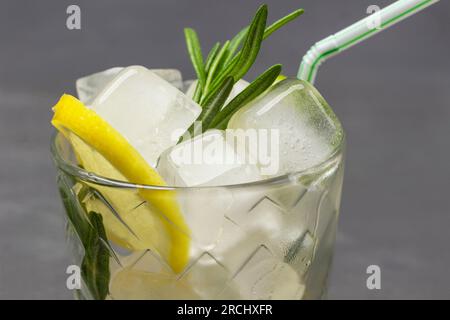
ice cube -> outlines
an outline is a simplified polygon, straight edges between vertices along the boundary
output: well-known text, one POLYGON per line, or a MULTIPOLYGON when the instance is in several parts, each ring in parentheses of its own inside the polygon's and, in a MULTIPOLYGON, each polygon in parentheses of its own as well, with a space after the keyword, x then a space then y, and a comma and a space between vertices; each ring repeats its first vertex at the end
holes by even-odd
POLYGON ((180 71, 176 69, 148 69, 153 72, 177 88, 178 90, 183 91, 184 87, 182 76, 180 71))
POLYGON ((258 247, 252 239, 248 239, 248 236, 241 227, 231 220, 227 218, 224 222, 215 247, 210 250, 211 254, 232 273, 234 274, 242 265, 251 254, 258 247))
POLYGON ((127 139, 130 143, 144 158, 150 165, 155 166, 158 158, 163 151, 176 144, 180 136, 184 134, 201 112, 201 107, 178 90, 153 72, 141 66, 131 66, 124 69, 101 91, 92 104, 91 108, 127 139))
POLYGON ((294 266, 299 275, 303 275, 306 271, 311 261, 315 242, 311 234, 308 230, 308 226, 302 218, 286 210, 267 196, 258 201, 246 214, 230 210, 229 217, 239 225, 241 229, 245 234, 245 238, 239 239, 239 245, 242 247, 256 247, 262 244, 269 249, 273 257, 286 262, 294 266))
MULTIPOLYGON (((80 78, 76 82, 76 86, 78 98, 84 103, 88 105, 92 103, 95 98, 108 83, 114 79, 114 77, 118 75, 118 73, 124 69, 123 67, 115 67, 80 78)), ((173 69, 149 69, 159 76, 173 85, 181 91, 183 87, 182 77, 180 71, 173 69)))
MULTIPOLYGON (((286 232, 286 213, 268 198, 264 197, 256 202, 253 199, 253 204, 248 211, 243 211, 236 207, 234 202, 231 207, 226 213, 226 219, 223 225, 215 247, 210 252, 225 266, 232 272, 236 272, 239 268, 257 248, 263 245, 269 248, 282 261, 284 257, 284 253, 280 247, 280 242, 278 238, 286 232)), ((250 200, 250 195, 246 195, 247 199, 250 200)))
POLYGON ((204 299, 210 299, 214 298, 225 289, 228 280, 230 276, 229 271, 210 254, 206 252, 190 265, 186 271, 177 279, 180 281, 185 281, 190 284, 198 295, 204 299))
POLYGON ((192 90, 196 90, 195 89, 195 87, 192 89, 192 86, 195 81, 195 84, 197 80, 190 79, 188 80, 183 81, 183 87, 182 91, 188 96, 192 98, 193 94, 192 90), (191 91, 191 93, 189 95, 188 93, 190 89, 191 91))
POLYGON ((193 188, 178 194, 178 200, 185 218, 190 230, 193 241, 191 248, 191 256, 196 257, 204 251, 212 250, 216 245, 219 237, 223 230, 223 226, 225 221, 225 216, 233 202, 233 198, 228 188, 193 188))
POLYGON ((256 203, 253 206, 248 212, 240 212, 234 211, 229 213, 228 217, 237 224, 243 227, 245 226, 255 230, 266 230, 270 234, 278 231, 282 228, 284 219, 285 213, 281 207, 280 207, 270 199, 265 196, 256 203))
POLYGON ((77 79, 76 83, 76 87, 77 93, 79 100, 88 105, 92 103, 94 99, 103 88, 124 68, 121 67, 115 67, 99 72, 77 79))
POLYGON ((161 156, 158 163, 157 170, 169 185, 180 186, 213 186, 244 183, 262 179, 256 164, 252 164, 251 159, 234 144, 229 142, 224 131, 214 129, 208 131, 189 140, 183 142, 164 152, 161 156))
POLYGON ((264 246, 260 246, 249 258, 247 261, 233 278, 233 283, 239 287, 239 290, 244 299, 258 299, 268 300, 291 299, 299 299, 303 296, 304 287, 295 271, 287 264, 274 257, 270 251, 264 246))
MULTIPOLYGON (((226 136, 222 130, 210 130, 190 140, 183 142, 164 152, 159 159, 157 169, 160 174, 169 185, 180 186, 202 186, 234 184, 244 182, 248 182, 261 179, 258 168, 253 165, 240 160, 244 157, 227 142, 226 136)), ((222 232, 226 214, 231 210, 242 210, 254 204, 254 193, 245 198, 242 191, 238 194, 227 188, 195 188, 178 194, 178 200, 192 234, 193 242, 193 250, 211 250, 215 247, 222 232)))
MULTIPOLYGON (((230 94, 225 103, 224 106, 234 98, 246 88, 249 84, 250 83, 242 79, 239 79, 234 85, 230 93, 230 94)), ((187 96, 192 98, 194 95, 195 89, 198 81, 194 79, 194 81, 187 83, 189 85, 186 90, 186 94, 187 96)))
MULTIPOLYGON (((321 163, 329 157, 343 138, 342 128, 337 118, 327 103, 314 87, 305 81, 293 79, 286 79, 276 84, 264 95, 256 99, 237 112, 231 119, 228 125, 229 129, 273 129, 279 132, 279 151, 270 153, 271 166, 275 163, 278 170, 268 176, 275 176, 306 169, 321 163)), ((263 171, 268 164, 265 164, 260 166, 263 171)), ((258 155, 252 155, 259 160, 258 155)))

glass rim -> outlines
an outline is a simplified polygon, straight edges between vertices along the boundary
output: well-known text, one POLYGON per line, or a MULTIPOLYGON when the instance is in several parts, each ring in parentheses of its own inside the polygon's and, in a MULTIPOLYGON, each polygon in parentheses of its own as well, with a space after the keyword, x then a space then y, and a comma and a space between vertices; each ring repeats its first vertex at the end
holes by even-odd
MULTIPOLYGON (((67 161, 59 154, 56 142, 57 137, 63 134, 54 129, 51 138, 50 150, 56 167, 67 174, 78 177, 82 180, 99 185, 110 187, 114 187, 130 189, 140 189, 164 191, 186 190, 224 188, 247 188, 271 185, 278 185, 298 181, 298 177, 303 176, 317 172, 342 154, 345 146, 345 131, 342 130, 342 134, 340 139, 326 159, 320 162, 315 165, 305 169, 291 172, 276 177, 243 183, 212 186, 164 186, 140 184, 106 177, 87 170, 77 165, 72 164, 67 161)), ((68 140, 64 137, 65 140, 70 144, 68 140)))

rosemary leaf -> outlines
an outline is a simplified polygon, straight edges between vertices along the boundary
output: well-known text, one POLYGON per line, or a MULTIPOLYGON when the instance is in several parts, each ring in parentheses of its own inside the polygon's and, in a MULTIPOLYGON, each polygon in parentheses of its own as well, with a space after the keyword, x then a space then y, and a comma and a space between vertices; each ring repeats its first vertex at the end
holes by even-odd
POLYGON ((109 292, 109 281, 110 277, 109 264, 109 258, 110 256, 108 248, 104 245, 107 241, 106 234, 103 224, 102 215, 91 211, 88 216, 91 227, 85 239, 85 255, 81 264, 81 274, 95 300, 104 300, 109 292))
POLYGON ((89 225, 85 217, 84 211, 79 204, 77 197, 74 192, 70 186, 70 182, 67 181, 65 177, 63 178, 59 178, 58 185, 59 183, 59 190, 67 216, 68 220, 82 242, 85 238, 88 232, 89 225))
POLYGON ((199 102, 202 95, 203 90, 202 89, 201 85, 200 85, 199 81, 197 81, 194 92, 192 100, 198 103, 199 102))
POLYGON ((206 60, 205 65, 205 70, 206 74, 208 73, 212 63, 220 48, 220 42, 217 42, 212 48, 209 53, 206 60))
POLYGON ((233 68, 226 68, 224 72, 218 76, 212 87, 214 89, 216 84, 220 83, 224 78, 230 75, 233 76, 236 81, 242 78, 253 64, 260 49, 267 19, 267 14, 268 12, 267 5, 262 5, 258 10, 248 30, 242 49, 238 55, 237 62, 235 63, 233 68))
MULTIPOLYGON (((211 65, 209 70, 204 88, 204 92, 208 92, 209 87, 216 72, 218 67, 222 62, 224 58, 230 44, 230 41, 226 41, 223 46, 220 50, 216 55, 211 65)), ((201 105, 204 101, 201 100, 201 105)))
POLYGON ((189 28, 185 28, 184 30, 186 41, 187 49, 192 63, 195 71, 199 80, 199 83, 202 87, 204 84, 206 79, 205 76, 205 70, 203 62, 203 58, 200 43, 197 34, 193 29, 189 28))
POLYGON ((257 97, 273 84, 276 79, 281 71, 281 66, 282 65, 278 64, 273 66, 268 69, 257 78, 244 90, 225 106, 214 118, 211 122, 208 128, 226 129, 228 123, 232 116, 242 107, 257 97))
MULTIPOLYGON (((224 104, 230 93, 232 89, 234 84, 234 80, 232 76, 228 76, 230 77, 225 78, 221 85, 217 87, 217 89, 210 94, 209 98, 205 102, 203 106, 202 111, 198 119, 202 124, 202 132, 206 131, 209 125, 212 120, 219 112, 224 104)), ((193 125, 189 129, 190 134, 195 134, 193 125)))
POLYGON ((286 24, 295 19, 304 13, 304 9, 298 9, 280 19, 275 22, 266 28, 265 32, 264 33, 263 39, 265 39, 271 35, 274 32, 279 29, 286 24))
POLYGON ((249 26, 248 26, 239 31, 233 38, 230 43, 226 63, 228 63, 233 57, 239 47, 246 36, 249 28, 249 26))
MULTIPOLYGON (((264 32, 263 39, 264 40, 270 36, 273 33, 285 25, 298 17, 305 12, 303 9, 298 9, 280 19, 275 22, 266 28, 264 32)), ((231 54, 227 58, 226 65, 227 67, 229 63, 238 59, 238 54, 233 57, 233 55, 248 32, 249 26, 244 28, 232 39, 229 50, 231 54)))

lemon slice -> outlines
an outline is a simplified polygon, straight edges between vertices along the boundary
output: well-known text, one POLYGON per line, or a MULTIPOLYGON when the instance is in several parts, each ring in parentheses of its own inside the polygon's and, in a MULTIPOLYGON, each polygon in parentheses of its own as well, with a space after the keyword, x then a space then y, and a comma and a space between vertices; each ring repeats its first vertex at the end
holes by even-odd
MULTIPOLYGON (((58 130, 63 132, 67 130, 75 135, 95 150, 129 181, 138 184, 164 186, 165 182, 159 175, 128 142, 125 138, 116 131, 111 125, 73 96, 64 94, 53 109, 54 113, 52 123, 58 130)), ((141 189, 138 193, 154 210, 143 210, 133 213, 137 220, 145 223, 135 223, 132 229, 138 234, 155 234, 166 233, 168 252, 166 258, 169 264, 176 273, 182 271, 188 262, 190 242, 189 237, 189 230, 175 199, 175 192, 171 190, 141 189), (148 227, 161 225, 164 230, 153 228, 148 227)), ((135 241, 128 241, 130 246, 136 246, 135 241)), ((117 231, 113 234, 123 234, 123 230, 117 231)), ((82 150, 77 150, 80 157, 82 150)), ((126 213, 118 212, 121 216, 126 213)), ((96 160, 95 156, 92 161, 96 160)))
MULTIPOLYGON (((87 182, 84 183, 92 188, 89 193, 83 192, 82 185, 78 184, 74 188, 80 199, 88 212, 92 211, 100 213, 103 218, 103 222, 108 239, 121 246, 133 251, 139 251, 149 249, 153 249, 158 252, 163 256, 168 256, 169 248, 168 244, 169 242, 165 232, 147 232, 147 230, 163 230, 164 227, 159 220, 153 218, 154 214, 149 206, 134 189, 117 188, 98 185, 87 182)), ((65 130, 64 135, 71 143, 78 161, 84 168, 90 172, 94 172, 99 175, 122 181, 128 180, 99 153, 74 134, 65 130)))

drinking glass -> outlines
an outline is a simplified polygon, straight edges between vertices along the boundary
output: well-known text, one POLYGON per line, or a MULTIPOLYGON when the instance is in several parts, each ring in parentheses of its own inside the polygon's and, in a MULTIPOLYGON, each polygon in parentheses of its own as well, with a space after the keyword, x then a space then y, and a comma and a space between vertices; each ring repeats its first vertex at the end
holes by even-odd
POLYGON ((82 168, 70 143, 62 133, 53 135, 51 147, 53 158, 57 168, 57 180, 67 219, 67 238, 74 264, 81 268, 81 288, 75 292, 78 299, 322 299, 326 292, 328 275, 332 259, 338 219, 342 185, 345 138, 341 139, 328 159, 311 168, 267 180, 237 185, 210 187, 166 187, 134 184, 97 175, 82 168), (174 198, 183 217, 175 222, 172 216, 155 208, 154 203, 168 198, 174 198), (153 202, 146 201, 140 196, 144 191, 153 202))

